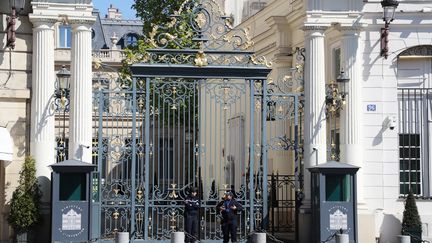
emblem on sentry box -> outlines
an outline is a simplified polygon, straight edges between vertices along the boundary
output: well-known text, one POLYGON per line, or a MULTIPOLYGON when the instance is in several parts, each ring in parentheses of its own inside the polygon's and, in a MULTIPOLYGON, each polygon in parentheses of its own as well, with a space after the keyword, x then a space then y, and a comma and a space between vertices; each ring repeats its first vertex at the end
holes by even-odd
POLYGON ((77 230, 81 230, 81 214, 76 212, 73 208, 66 212, 68 213, 62 214, 62 230, 64 231, 77 230))
POLYGON ((333 214, 330 214, 330 230, 338 230, 342 229, 343 230, 347 230, 348 228, 348 218, 347 214, 343 213, 341 210, 337 209, 333 214))

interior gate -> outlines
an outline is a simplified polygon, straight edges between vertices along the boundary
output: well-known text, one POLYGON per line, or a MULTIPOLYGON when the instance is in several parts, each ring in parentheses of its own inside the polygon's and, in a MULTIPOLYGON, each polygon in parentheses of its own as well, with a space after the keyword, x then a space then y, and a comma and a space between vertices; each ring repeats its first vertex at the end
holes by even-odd
POLYGON ((199 239, 206 242, 219 241, 223 238, 220 223, 221 217, 215 207, 225 191, 232 190, 244 209, 239 214, 238 236, 241 242, 246 241, 250 234, 259 229, 267 229, 269 221, 268 154, 274 151, 295 151, 286 157, 298 171, 298 111, 299 95, 287 92, 275 82, 267 80, 270 63, 248 51, 252 45, 247 29, 231 29, 229 18, 222 16, 218 7, 212 0, 186 1, 167 27, 155 27, 146 42, 152 46, 146 53, 134 59, 136 63, 131 66, 132 79, 101 79, 94 97, 95 111, 95 138, 94 148, 99 171, 94 176, 92 216, 92 235, 101 241, 113 241, 116 233, 123 231, 131 232, 131 242, 168 242, 173 231, 184 230, 184 201, 190 187, 198 187, 201 200, 199 239), (177 37, 187 35, 192 41, 188 42, 177 37))

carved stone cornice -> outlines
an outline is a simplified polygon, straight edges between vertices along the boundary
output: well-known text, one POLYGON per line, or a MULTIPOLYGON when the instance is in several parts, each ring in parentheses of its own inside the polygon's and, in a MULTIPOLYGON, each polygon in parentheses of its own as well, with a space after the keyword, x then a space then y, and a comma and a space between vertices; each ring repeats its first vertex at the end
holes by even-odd
POLYGON ((432 56, 432 45, 418 45, 420 46, 415 46, 407 49, 402 52, 398 55, 398 57, 409 56, 432 56))
POLYGON ((45 16, 43 17, 36 16, 34 15, 30 15, 29 17, 30 23, 31 21, 34 27, 38 27, 42 25, 52 26, 59 21, 55 18, 50 18, 45 16))
POLYGON ((72 26, 75 27, 82 26, 86 27, 90 29, 96 21, 95 18, 74 18, 69 17, 68 19, 68 23, 72 26))
POLYGON ((321 31, 323 32, 327 30, 328 28, 328 26, 316 25, 306 25, 301 28, 304 31, 321 31))
POLYGON ((361 24, 345 25, 338 24, 334 27, 339 31, 343 33, 341 34, 348 33, 357 33, 357 34, 363 30, 364 30, 365 26, 366 25, 361 24))

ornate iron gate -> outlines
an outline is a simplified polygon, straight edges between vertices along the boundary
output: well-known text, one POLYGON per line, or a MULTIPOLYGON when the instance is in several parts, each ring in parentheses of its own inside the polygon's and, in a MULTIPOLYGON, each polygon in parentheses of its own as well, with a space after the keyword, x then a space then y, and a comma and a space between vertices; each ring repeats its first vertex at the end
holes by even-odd
POLYGON ((105 241, 113 241, 116 232, 123 231, 131 232, 131 242, 169 241, 172 232, 184 229, 184 211, 183 202, 190 187, 198 187, 201 195, 200 226, 199 239, 208 242, 221 240, 220 216, 215 207, 225 191, 232 190, 244 209, 239 215, 238 237, 244 242, 254 230, 267 228, 269 222, 268 183, 268 153, 272 151, 294 151, 291 158, 295 165, 297 179, 299 170, 298 147, 298 112, 299 94, 290 93, 278 83, 268 81, 269 63, 263 58, 257 58, 253 52, 246 51, 253 44, 248 36, 248 29, 230 29, 228 18, 221 16, 217 5, 211 0, 187 1, 166 28, 156 27, 147 41, 154 46, 137 59, 138 63, 131 66, 133 80, 118 79, 104 80, 98 83, 99 90, 94 94, 95 114, 98 118, 95 124, 95 154, 97 158, 98 172, 94 178, 94 194, 92 215, 93 237, 105 241), (188 30, 194 43, 188 48, 176 37, 188 30), (268 121, 276 121, 275 129, 268 127, 268 121))

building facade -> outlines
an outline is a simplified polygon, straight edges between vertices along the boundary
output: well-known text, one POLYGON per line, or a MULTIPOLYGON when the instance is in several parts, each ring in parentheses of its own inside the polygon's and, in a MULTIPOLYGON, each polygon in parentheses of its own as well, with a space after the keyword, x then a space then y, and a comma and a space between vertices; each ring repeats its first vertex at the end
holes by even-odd
MULTIPOLYGON (((239 25, 250 28, 255 42, 255 51, 273 61, 274 67, 271 76, 277 79, 286 76, 286 70, 297 65, 298 61, 291 55, 296 48, 305 48, 305 77, 303 86, 305 102, 304 151, 304 168, 332 160, 336 160, 361 167, 358 173, 359 242, 374 242, 376 238, 383 242, 397 242, 396 235, 400 234, 404 200, 410 188, 417 197, 417 204, 423 225, 423 239, 431 239, 431 235, 430 166, 431 160, 429 156, 431 138, 428 131, 430 115, 430 41, 431 33, 428 27, 432 20, 430 16, 432 1, 400 1, 394 19, 390 24, 388 43, 389 52, 387 59, 382 55, 381 30, 384 26, 383 11, 380 1, 317 1, 285 1, 273 0, 262 10, 239 25), (342 70, 351 80, 345 84, 346 103, 336 117, 329 109, 328 101, 331 96, 332 81, 337 79, 342 70)), ((308 210, 311 198, 308 173, 305 169, 304 184, 305 199, 301 211, 302 225, 308 225, 308 210)), ((302 235, 303 242, 307 241, 307 235, 302 235)), ((293 86, 293 90, 300 88, 293 86)))
MULTIPOLYGON (((332 0, 323 2, 318 0, 275 0, 271 1, 247 1, 250 6, 257 2, 262 11, 247 12, 250 17, 241 22, 240 27, 247 27, 255 43, 254 51, 273 62, 272 80, 290 79, 292 68, 301 69, 304 74, 304 83, 292 83, 292 92, 304 92, 304 110, 303 145, 304 169, 334 159, 361 167, 358 177, 359 242, 370 243, 379 238, 381 242, 396 242, 396 235, 400 234, 404 198, 410 189, 415 193, 423 225, 423 239, 431 239, 432 209, 431 197, 432 179, 430 128, 432 67, 431 18, 432 1, 401 1, 394 20, 390 25, 388 58, 383 58, 381 46, 382 8, 379 1, 332 0), (342 70, 351 80, 345 84, 346 103, 336 116, 330 110, 331 106, 327 102, 332 81, 336 80, 342 70), (295 58, 294 51, 305 48, 304 64, 295 58)), ((0 240, 9 241, 10 230, 7 224, 8 202, 19 178, 19 171, 26 155, 33 155, 38 162, 37 172, 45 192, 49 192, 50 165, 67 157, 91 162, 95 135, 93 127, 92 94, 98 80, 116 75, 124 56, 121 49, 129 45, 135 45, 141 34, 141 22, 121 20, 121 14, 113 6, 105 18, 101 18, 89 0, 51 1, 28 1, 16 19, 16 40, 14 49, 7 47, 7 18, 12 15, 9 3, 1 3, 3 29, 0 34, 4 44, 0 54, 0 132, 11 139, 1 139, 0 196, 0 240), (64 65, 71 71, 70 110, 66 113, 52 105, 56 88, 56 73, 64 65), (110 66, 102 72, 93 67, 94 59, 110 66), (62 143, 68 143, 66 151, 62 143)), ((307 227, 310 223, 311 192, 309 174, 304 170, 304 199, 300 214, 301 227, 307 227)), ((284 163, 288 155, 282 153, 269 153, 269 170, 293 173, 293 165, 284 163)), ((241 119, 231 121, 229 133, 239 132, 240 136, 234 135, 228 139, 238 144, 236 138, 248 136, 241 119)), ((235 9, 234 16, 240 16, 246 11, 238 6, 228 6, 226 0, 225 7, 235 9)), ((302 242, 308 242, 308 230, 300 229, 302 242)), ((49 194, 45 193, 44 210, 48 212, 49 194)), ((226 184, 237 184, 228 177, 226 184)), ((242 157, 233 151, 231 158, 242 157)), ((229 172, 229 164, 223 168, 229 172)))
MULTIPOLYGON (((56 90, 59 90, 56 74, 64 66, 75 75, 72 79, 71 86, 78 85, 74 92, 84 92, 79 95, 83 100, 74 100, 82 105, 92 102, 92 92, 96 81, 88 82, 88 80, 101 80, 116 73, 124 58, 122 49, 135 44, 142 34, 142 22, 135 20, 122 20, 120 11, 111 5, 106 16, 101 17, 98 10, 94 9, 91 1, 25 1, 24 8, 17 7, 16 22, 14 28, 16 38, 13 49, 8 44, 8 20, 12 15, 12 8, 7 1, 1 3, 3 29, 0 34, 4 44, 1 53, 2 58, 0 74, 2 82, 0 89, 0 127, 2 136, 1 145, 0 188, 2 192, 0 226, 0 241, 9 242, 12 232, 7 223, 8 203, 17 184, 22 164, 26 155, 32 155, 37 161, 37 175, 43 187, 43 214, 47 217, 49 210, 49 181, 51 171, 48 166, 60 160, 66 159, 70 141, 75 140, 75 150, 85 144, 92 144, 91 110, 87 112, 87 135, 76 134, 71 140, 68 134, 74 130, 69 128, 69 119, 86 121, 83 115, 66 112, 59 104, 56 90), (110 68, 93 72, 93 60, 104 62, 110 68), (77 84, 85 83, 85 88, 77 84), (53 145, 56 149, 52 150, 53 145)), ((87 160, 91 163, 91 150, 87 154, 87 160)), ((45 228, 49 226, 49 218, 45 218, 45 228)), ((78 121, 80 129, 86 126, 78 121)), ((39 238, 48 242, 49 238, 39 238)), ((50 237, 47 233, 44 237, 50 237)), ((81 154, 80 159, 85 157, 81 154)))

